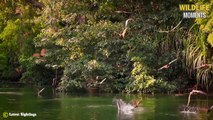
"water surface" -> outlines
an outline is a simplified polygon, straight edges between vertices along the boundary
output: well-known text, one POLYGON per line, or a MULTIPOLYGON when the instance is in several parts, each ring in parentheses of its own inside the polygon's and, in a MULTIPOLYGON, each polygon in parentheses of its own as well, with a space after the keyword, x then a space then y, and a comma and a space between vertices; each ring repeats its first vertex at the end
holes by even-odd
MULTIPOLYGON (((205 113, 192 114, 188 114, 180 113, 178 108, 182 105, 186 104, 187 100, 187 96, 179 96, 179 97, 172 95, 144 95, 136 94, 138 95, 118 94, 98 94, 94 95, 88 94, 77 94, 71 93, 67 94, 61 93, 54 93, 51 88, 46 88, 41 96, 37 96, 35 88, 27 88, 0 88, 0 111, 1 115, 0 119, 3 119, 2 112, 18 113, 22 112, 27 113, 35 113, 38 115, 35 117, 9 117, 5 119, 10 120, 48 120, 46 119, 55 120, 213 120, 213 111, 208 115, 205 113), (139 108, 135 111, 133 115, 127 115, 119 114, 116 107, 113 103, 113 98, 121 98, 126 101, 130 101, 133 99, 142 99, 142 103, 139 108)), ((192 106, 205 107, 213 105, 212 97, 207 97, 202 95, 200 96, 193 96, 190 105, 192 106)))

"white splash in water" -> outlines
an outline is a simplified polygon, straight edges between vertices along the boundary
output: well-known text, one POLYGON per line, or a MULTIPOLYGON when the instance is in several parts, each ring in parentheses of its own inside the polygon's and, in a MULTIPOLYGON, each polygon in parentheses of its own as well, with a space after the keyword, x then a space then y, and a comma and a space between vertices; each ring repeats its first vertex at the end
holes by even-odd
POLYGON ((185 111, 180 111, 181 113, 192 114, 197 114, 197 112, 188 110, 183 110, 185 111))
POLYGON ((124 114, 133 114, 133 111, 135 107, 128 103, 126 103, 121 99, 116 99, 115 101, 119 112, 122 112, 124 114))
POLYGON ((198 108, 196 107, 194 107, 182 105, 180 108, 180 113, 192 114, 196 114, 198 112, 198 108))

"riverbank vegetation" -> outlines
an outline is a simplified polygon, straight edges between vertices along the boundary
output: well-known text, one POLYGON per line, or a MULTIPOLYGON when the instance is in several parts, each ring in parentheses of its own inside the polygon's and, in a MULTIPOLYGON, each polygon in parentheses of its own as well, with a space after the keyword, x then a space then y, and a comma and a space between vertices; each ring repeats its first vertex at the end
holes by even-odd
POLYGON ((211 90, 213 85, 213 17, 212 8, 213 3, 211 0, 181 1, 177 0, 173 1, 167 0, 159 2, 160 1, 138 0, 135 1, 129 0, 124 1, 120 0, 44 0, 39 1, 35 0, 5 0, 0 2, 0 76, 1 82, 17 81, 35 85, 51 85, 59 91, 70 91, 97 88, 102 92, 155 93, 186 92, 194 87, 206 90, 211 90), (179 4, 187 4, 209 4, 211 7, 205 19, 182 19, 182 13, 179 9, 179 4))

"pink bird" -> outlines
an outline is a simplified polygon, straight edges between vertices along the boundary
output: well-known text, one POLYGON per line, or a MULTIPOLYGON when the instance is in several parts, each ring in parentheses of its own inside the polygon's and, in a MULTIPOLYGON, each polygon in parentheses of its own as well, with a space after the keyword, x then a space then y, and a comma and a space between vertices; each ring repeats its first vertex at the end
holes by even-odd
POLYGON ((177 58, 173 60, 167 64, 158 69, 159 70, 164 69, 168 69, 173 62, 177 61, 177 58))

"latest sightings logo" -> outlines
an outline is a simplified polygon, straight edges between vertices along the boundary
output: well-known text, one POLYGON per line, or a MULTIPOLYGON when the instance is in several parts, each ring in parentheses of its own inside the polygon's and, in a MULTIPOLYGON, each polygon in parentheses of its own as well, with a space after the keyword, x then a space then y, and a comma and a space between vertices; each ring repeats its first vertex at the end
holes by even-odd
POLYGON ((2 118, 15 117, 35 117, 38 115, 35 113, 29 113, 21 112, 17 113, 11 112, 3 112, 2 116, 4 117, 2 118))
POLYGON ((179 7, 180 11, 183 11, 183 18, 206 18, 206 13, 207 15, 206 11, 207 13, 210 9, 210 5, 206 5, 205 3, 205 5, 191 4, 180 4, 179 7))

